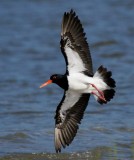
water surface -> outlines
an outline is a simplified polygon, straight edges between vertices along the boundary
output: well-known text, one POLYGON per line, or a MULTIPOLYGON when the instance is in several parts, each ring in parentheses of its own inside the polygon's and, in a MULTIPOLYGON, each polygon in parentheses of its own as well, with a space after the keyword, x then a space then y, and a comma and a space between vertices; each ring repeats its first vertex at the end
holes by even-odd
POLYGON ((112 159, 116 158, 121 159, 134 159, 134 103, 133 90, 134 68, 133 70, 134 58, 133 54, 134 48, 133 42, 134 40, 134 28, 133 24, 134 20, 133 16, 134 4, 132 0, 127 1, 123 0, 116 1, 108 0, 81 1, 75 0, 71 2, 58 0, 52 1, 44 0, 26 0, 22 1, 12 0, 3 0, 0 4, 0 81, 0 155, 4 159, 14 159, 18 157, 18 159, 67 159, 68 156, 71 159, 112 159), (56 107, 61 99, 63 92, 59 87, 54 84, 43 89, 39 89, 40 84, 47 80, 52 73, 65 73, 65 63, 59 47, 61 23, 62 16, 65 11, 69 11, 72 7, 79 16, 83 24, 89 43, 94 65, 94 71, 102 64, 113 71, 113 76, 117 83, 117 89, 115 98, 109 104, 101 106, 91 97, 83 120, 77 135, 71 145, 64 150, 60 155, 55 155, 54 144, 54 118, 56 107))

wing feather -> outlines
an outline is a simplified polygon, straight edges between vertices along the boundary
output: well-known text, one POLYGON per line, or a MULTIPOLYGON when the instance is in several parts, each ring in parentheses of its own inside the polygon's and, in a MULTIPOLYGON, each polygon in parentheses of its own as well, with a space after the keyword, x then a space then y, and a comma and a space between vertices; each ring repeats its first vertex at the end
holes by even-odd
POLYGON ((78 17, 72 9, 71 11, 66 13, 65 11, 62 22, 61 40, 61 50, 64 56, 67 66, 66 72, 69 73, 67 72, 71 73, 71 71, 75 72, 79 72, 86 71, 87 74, 92 76, 93 74, 92 65, 92 61, 89 48, 85 35, 84 30, 80 21, 78 17), (77 59, 77 62, 80 61, 80 63, 78 63, 78 66, 75 62, 73 66, 72 64, 73 63, 72 60, 72 56, 75 56, 74 57, 73 59, 77 59), (72 50, 70 54, 69 52, 70 50, 66 48, 70 48, 72 50), (69 68, 70 63, 72 66, 70 67, 69 68), (71 57, 70 55, 71 53, 72 55, 71 57))
POLYGON ((57 108, 55 118, 56 122, 55 127, 55 146, 56 152, 60 152, 62 147, 64 148, 70 144, 73 140, 76 135, 80 123, 82 118, 83 118, 84 112, 88 103, 88 102, 90 95, 91 94, 80 94, 79 96, 78 92, 75 97, 75 92, 68 90, 69 91, 65 91, 64 95, 60 103, 57 108), (66 104, 66 103, 69 99, 70 102, 66 104), (67 106, 68 105, 70 106, 67 106))

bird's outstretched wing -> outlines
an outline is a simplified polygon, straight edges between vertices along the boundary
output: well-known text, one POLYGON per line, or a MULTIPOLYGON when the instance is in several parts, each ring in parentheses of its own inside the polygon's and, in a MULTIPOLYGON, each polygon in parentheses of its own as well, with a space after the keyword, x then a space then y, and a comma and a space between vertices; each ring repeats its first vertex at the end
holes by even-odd
POLYGON ((55 118, 55 146, 56 152, 60 152, 62 147, 64 148, 71 143, 75 136, 79 127, 78 123, 79 124, 80 124, 82 117, 83 119, 84 112, 88 103, 88 102, 90 95, 91 94, 82 94, 75 92, 71 90, 67 90, 69 91, 65 91, 64 95, 60 103, 57 108, 55 118))
POLYGON ((92 65, 92 61, 90 53, 88 44, 86 40, 85 34, 81 23, 78 17, 72 9, 71 11, 66 13, 65 11, 62 22, 61 40, 60 42, 61 50, 64 56, 66 63, 67 66, 66 71, 67 73, 84 72, 88 74, 89 75, 93 75, 92 65))

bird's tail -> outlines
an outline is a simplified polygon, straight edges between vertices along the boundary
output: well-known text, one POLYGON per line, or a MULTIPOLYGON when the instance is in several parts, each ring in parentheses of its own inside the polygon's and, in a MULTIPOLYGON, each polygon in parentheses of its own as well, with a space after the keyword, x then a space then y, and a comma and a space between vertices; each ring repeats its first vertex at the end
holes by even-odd
POLYGON ((106 103, 111 100, 114 96, 115 92, 114 88, 116 87, 115 82, 115 81, 112 77, 111 79, 112 73, 111 71, 107 71, 107 69, 102 66, 100 66, 96 72, 93 77, 98 82, 98 86, 95 86, 102 92, 103 92, 104 97, 105 101, 97 96, 98 92, 99 91, 95 90, 96 94, 94 94, 95 99, 101 104, 106 103))

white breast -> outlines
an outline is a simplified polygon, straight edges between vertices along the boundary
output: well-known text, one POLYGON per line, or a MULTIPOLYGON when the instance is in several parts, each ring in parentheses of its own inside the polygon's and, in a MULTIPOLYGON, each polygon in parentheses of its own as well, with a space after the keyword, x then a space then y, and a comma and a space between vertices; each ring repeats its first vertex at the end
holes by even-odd
POLYGON ((92 84, 93 82, 93 78, 91 77, 89 77, 81 73, 73 73, 75 74, 71 74, 66 78, 68 78, 69 86, 69 88, 73 90, 80 91, 80 93, 84 93, 83 90, 87 90, 89 87, 91 82, 92 84))

